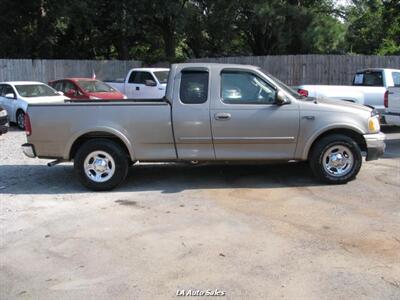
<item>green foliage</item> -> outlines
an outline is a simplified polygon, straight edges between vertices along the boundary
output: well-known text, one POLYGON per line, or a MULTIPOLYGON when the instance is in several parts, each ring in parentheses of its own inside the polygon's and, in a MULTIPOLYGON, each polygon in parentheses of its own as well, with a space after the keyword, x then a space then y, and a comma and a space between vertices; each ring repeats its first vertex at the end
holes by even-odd
POLYGON ((162 61, 182 61, 191 57, 208 57, 242 55, 355 53, 388 55, 400 53, 400 0, 353 0, 351 6, 339 7, 334 0, 254 0, 250 1, 238 0, 118 0, 72 0, 68 1, 54 0, 3 0, 0 9, 0 31, 2 38, 0 57, 7 58, 56 58, 101 59, 140 59, 150 64, 162 61))
POLYGON ((354 1, 354 5, 349 8, 347 12, 349 27, 346 36, 347 49, 349 52, 367 54, 379 54, 383 55, 392 54, 400 54, 400 2, 397 0, 389 0, 385 1, 379 0, 354 1))

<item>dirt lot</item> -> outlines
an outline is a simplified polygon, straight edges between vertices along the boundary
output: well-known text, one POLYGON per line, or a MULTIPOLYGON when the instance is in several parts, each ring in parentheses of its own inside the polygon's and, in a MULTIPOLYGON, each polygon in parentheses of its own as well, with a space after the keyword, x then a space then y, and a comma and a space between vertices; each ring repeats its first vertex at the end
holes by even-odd
POLYGON ((225 166, 143 165, 132 168, 125 184, 113 192, 95 193, 83 189, 74 177, 72 164, 64 164, 48 169, 44 161, 25 158, 18 147, 26 140, 23 133, 14 129, 6 135, 0 137, 0 197, 1 201, 0 290, 1 299, 166 299, 175 298, 177 289, 208 290, 226 291, 225 299, 368 299, 400 299, 400 132, 388 129, 389 142, 385 158, 364 164, 357 180, 342 186, 321 185, 315 182, 306 164, 225 166))

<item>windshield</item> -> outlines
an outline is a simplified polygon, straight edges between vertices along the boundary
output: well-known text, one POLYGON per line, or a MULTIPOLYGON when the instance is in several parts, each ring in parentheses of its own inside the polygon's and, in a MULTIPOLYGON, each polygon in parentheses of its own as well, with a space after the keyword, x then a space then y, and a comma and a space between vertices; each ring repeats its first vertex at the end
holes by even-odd
POLYGON ((262 72, 272 79, 278 84, 280 88, 289 94, 293 97, 297 99, 301 99, 305 98, 305 97, 296 92, 296 91, 278 79, 267 72, 266 72, 263 70, 261 70, 262 72))
POLYGON ((48 86, 43 84, 30 84, 26 85, 15 85, 15 89, 16 88, 19 95, 23 97, 40 97, 55 96, 59 96, 55 90, 48 86))
POLYGON ((169 72, 170 71, 155 71, 154 74, 157 78, 157 80, 158 80, 160 84, 163 84, 167 83, 169 72))
POLYGON ((116 90, 112 88, 112 87, 105 83, 101 81, 95 80, 78 80, 77 83, 85 92, 90 92, 94 93, 99 92, 113 92, 116 90))

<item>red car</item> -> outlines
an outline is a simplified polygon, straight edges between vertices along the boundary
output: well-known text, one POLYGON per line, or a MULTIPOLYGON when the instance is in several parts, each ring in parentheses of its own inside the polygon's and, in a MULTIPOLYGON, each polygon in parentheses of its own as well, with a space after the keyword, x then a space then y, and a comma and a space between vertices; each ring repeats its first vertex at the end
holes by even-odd
POLYGON ((95 79, 85 78, 67 78, 49 82, 49 85, 55 89, 55 90, 63 92, 66 97, 77 100, 85 100, 89 99, 93 100, 104 99, 109 99, 116 100, 127 99, 127 97, 122 93, 105 83, 101 81, 95 79))

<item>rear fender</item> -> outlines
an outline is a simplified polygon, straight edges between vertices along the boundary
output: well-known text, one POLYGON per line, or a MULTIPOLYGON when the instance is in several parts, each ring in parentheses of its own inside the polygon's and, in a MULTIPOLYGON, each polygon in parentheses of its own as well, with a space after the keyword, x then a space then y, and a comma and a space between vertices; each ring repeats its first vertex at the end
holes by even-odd
POLYGON ((70 155, 73 144, 81 137, 87 134, 93 133, 96 132, 104 132, 113 135, 121 140, 125 145, 128 150, 129 154, 130 157, 132 161, 135 161, 134 147, 132 143, 128 138, 126 133, 124 133, 124 130, 120 130, 109 127, 103 126, 99 126, 97 127, 83 130, 76 133, 70 138, 65 148, 65 153, 64 151, 63 157, 64 159, 69 160, 71 159, 70 155))

